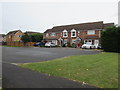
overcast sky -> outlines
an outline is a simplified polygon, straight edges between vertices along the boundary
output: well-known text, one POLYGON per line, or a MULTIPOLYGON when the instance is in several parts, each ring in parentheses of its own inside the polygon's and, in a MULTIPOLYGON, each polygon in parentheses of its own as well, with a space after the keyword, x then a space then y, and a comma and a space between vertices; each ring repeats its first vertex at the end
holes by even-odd
POLYGON ((90 2, 74 2, 71 0, 70 1, 64 2, 42 2, 4 2, 0 3, 0 22, 3 24, 0 24, 0 28, 1 32, 0 33, 6 33, 11 30, 21 29, 23 31, 32 31, 43 32, 47 29, 54 27, 52 26, 66 25, 71 24, 75 24, 89 22, 100 21, 104 21, 105 23, 114 22, 116 25, 118 22, 118 3, 117 1, 105 2, 104 1, 100 2, 94 2, 96 1, 90 2), (73 2, 70 2, 71 1, 73 2))

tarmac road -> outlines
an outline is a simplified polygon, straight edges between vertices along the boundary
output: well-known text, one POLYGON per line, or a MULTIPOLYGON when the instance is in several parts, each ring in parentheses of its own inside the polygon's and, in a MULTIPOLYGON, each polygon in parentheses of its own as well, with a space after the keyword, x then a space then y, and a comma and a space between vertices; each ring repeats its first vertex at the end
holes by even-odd
POLYGON ((62 57, 74 55, 81 55, 96 54, 100 53, 100 51, 90 50, 83 50, 72 48, 37 48, 33 47, 29 48, 19 47, 20 48, 12 47, 3 47, 2 51, 2 67, 3 65, 2 77, 3 81, 2 82, 2 87, 5 88, 95 88, 95 87, 88 85, 83 85, 82 83, 74 82, 74 81, 63 78, 51 76, 41 73, 27 69, 22 68, 15 65, 12 63, 24 63, 39 62, 43 61, 50 60, 62 57))

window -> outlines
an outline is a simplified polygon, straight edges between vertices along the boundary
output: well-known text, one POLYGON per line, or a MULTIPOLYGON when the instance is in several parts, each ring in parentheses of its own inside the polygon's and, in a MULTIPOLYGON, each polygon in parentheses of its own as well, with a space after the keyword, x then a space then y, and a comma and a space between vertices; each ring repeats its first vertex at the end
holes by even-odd
POLYGON ((90 30, 86 32, 88 33, 86 34, 90 35, 94 35, 95 34, 95 30, 90 30))
POLYGON ((22 37, 22 35, 18 35, 18 37, 22 37))
POLYGON ((66 38, 67 35, 67 32, 63 32, 63 34, 66 38))
POLYGON ((51 36, 56 36, 56 33, 51 33, 51 36))
POLYGON ((68 34, 67 30, 64 30, 63 33, 63 37, 67 37, 68 35, 68 34))
POLYGON ((72 40, 72 43, 76 43, 76 40, 72 40))
POLYGON ((71 37, 76 37, 76 30, 72 29, 74 30, 71 30, 71 37))

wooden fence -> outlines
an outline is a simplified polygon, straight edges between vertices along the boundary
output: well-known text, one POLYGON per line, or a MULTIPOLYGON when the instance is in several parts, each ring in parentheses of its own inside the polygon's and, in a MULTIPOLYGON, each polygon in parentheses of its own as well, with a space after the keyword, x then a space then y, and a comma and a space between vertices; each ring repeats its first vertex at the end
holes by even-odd
POLYGON ((11 46, 34 46, 35 42, 26 42, 28 43, 20 42, 6 42, 6 45, 11 46))

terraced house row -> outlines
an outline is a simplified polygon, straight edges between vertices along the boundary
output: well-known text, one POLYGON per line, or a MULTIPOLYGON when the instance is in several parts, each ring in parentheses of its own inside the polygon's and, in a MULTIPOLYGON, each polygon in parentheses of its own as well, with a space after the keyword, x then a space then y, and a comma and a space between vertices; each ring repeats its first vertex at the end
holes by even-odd
POLYGON ((81 42, 92 44, 96 45, 97 47, 100 43, 101 31, 108 27, 114 26, 114 23, 103 23, 103 21, 98 21, 100 22, 92 22, 86 23, 76 24, 68 25, 56 26, 51 29, 46 30, 44 33, 44 35, 43 40, 47 42, 51 42, 56 44, 56 45, 60 46, 64 44, 70 43, 72 45, 73 43, 77 44, 81 42))

